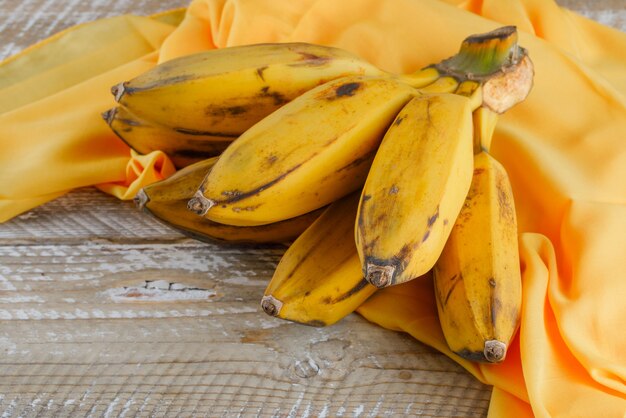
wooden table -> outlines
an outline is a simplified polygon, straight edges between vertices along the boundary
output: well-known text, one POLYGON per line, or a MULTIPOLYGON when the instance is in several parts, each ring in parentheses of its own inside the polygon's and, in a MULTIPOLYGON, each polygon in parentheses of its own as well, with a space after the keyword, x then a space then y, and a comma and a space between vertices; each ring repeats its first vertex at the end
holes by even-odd
MULTIPOLYGON (((446 357, 407 336, 377 327, 354 314, 334 326, 321 329, 294 324, 266 316, 259 308, 260 297, 284 248, 279 246, 253 248, 216 246, 190 240, 137 211, 130 202, 122 202, 92 189, 80 189, 0 226, 0 417, 63 416, 278 416, 282 417, 327 416, 372 417, 376 416, 485 417, 491 391, 446 357)), ((0 59, 68 26, 106 16, 128 13, 144 14, 186 5, 188 0, 142 1, 117 0, 87 2, 78 0, 4 0, 0 5, 0 59)), ((570 0, 560 2, 606 23, 625 28, 624 1, 598 1, 591 3, 570 0)))

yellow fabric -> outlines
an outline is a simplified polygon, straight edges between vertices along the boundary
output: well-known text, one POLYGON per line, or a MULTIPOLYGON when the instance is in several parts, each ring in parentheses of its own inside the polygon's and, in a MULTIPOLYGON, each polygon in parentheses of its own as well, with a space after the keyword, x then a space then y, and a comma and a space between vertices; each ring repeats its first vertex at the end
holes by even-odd
MULTIPOLYGON (((134 197, 120 185, 128 184, 127 165, 132 164, 130 149, 110 131, 100 114, 115 105, 110 89, 114 84, 139 74, 154 66, 158 57, 157 49, 176 26, 160 22, 175 17, 178 11, 153 19, 134 16, 123 16, 105 19, 71 28, 3 62, 0 66, 0 222, 64 194, 71 189, 103 183, 115 183, 117 187, 105 186, 101 187, 120 198, 134 197)), ((152 171, 156 166, 159 170, 141 177, 131 189, 137 191, 145 178, 155 180, 172 174, 174 170, 169 162, 164 164, 146 164, 152 171)), ((152 158, 158 160, 168 157, 158 151, 152 158)))
MULTIPOLYGON (((519 26, 521 44, 529 50, 536 69, 535 86, 528 99, 500 119, 491 152, 504 164, 511 177, 519 219, 524 299, 521 326, 503 365, 479 365, 461 359, 448 351, 438 324, 431 281, 423 280, 380 291, 358 310, 367 319, 388 328, 403 331, 449 355, 479 379, 494 386, 489 417, 624 417, 626 406, 626 268, 626 35, 564 10, 549 0, 298 0, 194 0, 178 29, 143 18, 123 17, 116 36, 128 36, 138 50, 113 62, 90 62, 84 74, 58 52, 57 65, 65 65, 68 72, 35 73, 25 80, 16 71, 6 77, 3 69, 23 59, 25 69, 36 48, 0 66, 0 162, 0 222, 76 187, 93 184, 121 198, 130 198, 140 185, 168 175, 173 169, 165 156, 129 157, 129 149, 109 133, 97 114, 113 105, 109 87, 162 61, 201 50, 258 42, 305 41, 343 47, 392 72, 411 72, 455 53, 463 37, 510 23, 519 26), (10 91, 34 95, 15 103, 10 91), (54 85, 40 91, 38 79, 54 85)), ((107 50, 110 39, 99 37, 87 25, 75 30, 88 31, 71 42, 84 50, 92 42, 107 50)), ((79 53, 71 56, 79 62, 83 56, 79 53)))

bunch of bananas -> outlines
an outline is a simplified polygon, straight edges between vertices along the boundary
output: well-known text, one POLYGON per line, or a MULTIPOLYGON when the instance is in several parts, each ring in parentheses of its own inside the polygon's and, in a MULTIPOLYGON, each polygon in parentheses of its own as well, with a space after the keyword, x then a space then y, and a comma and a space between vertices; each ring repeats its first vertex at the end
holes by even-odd
POLYGON ((506 171, 488 152, 498 115, 525 99, 532 86, 533 68, 526 51, 517 44, 517 29, 509 26, 465 39, 457 55, 408 75, 389 74, 342 50, 311 44, 266 44, 220 49, 173 60, 112 89, 119 106, 103 115, 113 130, 137 151, 165 150, 182 169, 170 178, 144 188, 135 199, 140 208, 196 239, 235 242, 292 242, 277 267, 261 301, 262 309, 270 315, 315 326, 331 325, 353 311, 378 289, 432 275, 442 331, 451 349, 468 360, 500 362, 518 326, 521 302, 521 283, 514 201, 506 171))
MULTIPOLYGON (((132 80, 115 85, 111 90, 119 106, 104 113, 103 117, 115 133, 132 148, 141 153, 159 150, 166 152, 179 168, 220 154, 232 142, 249 128, 279 108, 312 88, 334 79, 349 75, 382 76, 388 74, 342 49, 304 43, 250 45, 219 49, 186 56, 166 62, 132 80)), ((422 75, 434 78, 436 73, 422 75)))

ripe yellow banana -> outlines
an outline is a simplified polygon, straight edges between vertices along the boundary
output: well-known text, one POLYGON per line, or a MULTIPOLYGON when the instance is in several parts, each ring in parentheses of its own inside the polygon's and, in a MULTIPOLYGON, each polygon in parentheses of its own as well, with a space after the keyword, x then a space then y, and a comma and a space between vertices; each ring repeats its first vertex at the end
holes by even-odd
POLYGON ((472 177, 474 131, 488 133, 496 122, 487 116, 505 111, 526 97, 532 85, 532 65, 524 49, 517 46, 517 33, 513 27, 505 27, 489 33, 471 36, 464 41, 458 54, 434 66, 442 76, 437 82, 421 90, 424 94, 413 99, 404 107, 386 134, 373 162, 363 190, 355 230, 355 237, 366 280, 378 287, 382 287, 405 282, 422 275, 432 268, 440 254, 469 189, 472 177), (479 112, 481 125, 474 127, 472 112, 479 108, 486 108, 479 112), (433 92, 438 91, 454 91, 454 95, 433 92))
POLYGON ((169 178, 144 187, 136 196, 135 201, 138 207, 167 225, 190 237, 207 242, 256 243, 283 243, 291 241, 301 234, 322 213, 322 209, 293 218, 270 224, 252 227, 241 227, 219 224, 195 215, 187 210, 187 202, 197 189, 198 185, 215 164, 217 158, 211 158, 196 163, 180 170, 169 178))
POLYGON ((486 152, 479 152, 474 159, 474 174, 470 190, 442 253, 434 268, 435 295, 441 324, 446 340, 451 350, 463 357, 474 361, 498 362, 504 359, 508 347, 518 327, 521 307, 521 281, 516 218, 512 191, 505 168, 486 152))
POLYGON ((218 136, 204 135, 191 131, 177 130, 156 124, 140 119, 126 108, 119 106, 103 113, 103 117, 113 131, 128 145, 140 154, 147 154, 156 150, 161 150, 167 154, 178 169, 194 163, 220 154, 236 137, 232 136, 218 136))
POLYGON ((375 292, 376 288, 367 283, 362 274, 353 236, 353 228, 359 196, 358 192, 332 203, 317 220, 291 245, 282 258, 266 290, 260 306, 267 314, 289 320, 315 326, 331 325, 352 312, 371 295, 375 292))
POLYGON ((176 129, 182 129, 204 135, 219 136, 238 136, 251 126, 283 105, 310 89, 333 79, 349 75, 381 75, 385 73, 374 66, 341 49, 305 43, 278 43, 240 46, 212 50, 175 59, 164 63, 130 81, 119 84, 112 89, 117 101, 141 118, 176 129))
POLYGON ((387 77, 350 76, 331 81, 307 92, 267 117, 249 129, 226 149, 189 204, 190 209, 217 222, 238 225, 259 225, 297 216, 328 204, 362 186, 377 148, 387 128, 403 105, 419 92, 404 82, 387 77))
POLYGON ((483 106, 473 112, 474 134, 474 154, 478 154, 482 151, 488 152, 490 149, 491 143, 499 115, 495 112, 488 108, 483 106))
POLYGON ((426 273, 435 263, 465 199, 472 178, 473 140, 472 109, 470 100, 466 97, 452 94, 425 94, 414 98, 403 108, 386 134, 373 162, 362 193, 355 229, 355 238, 365 276, 369 282, 378 287, 383 287, 408 281, 426 273))

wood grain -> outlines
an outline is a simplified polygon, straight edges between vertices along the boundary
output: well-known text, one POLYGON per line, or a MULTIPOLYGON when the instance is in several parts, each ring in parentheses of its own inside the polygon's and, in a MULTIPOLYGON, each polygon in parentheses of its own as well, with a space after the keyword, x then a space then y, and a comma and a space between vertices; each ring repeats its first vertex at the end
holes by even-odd
POLYGON ((133 203, 105 197, 103 194, 92 188, 84 188, 73 191, 69 197, 57 199, 24 214, 0 226, 0 244, 14 244, 27 243, 35 241, 42 242, 48 239, 58 242, 79 243, 91 240, 106 240, 110 241, 123 240, 127 242, 132 241, 158 240, 162 242, 181 239, 182 235, 159 223, 135 209, 133 203))
MULTIPOLYGON (((80 189, 0 226, 0 417, 92 417, 229 416, 290 417, 325 416, 376 417, 380 416, 485 417, 491 391, 446 357, 407 336, 380 328, 353 314, 334 326, 320 329, 289 323, 263 315, 258 302, 275 266, 284 250, 282 246, 230 247, 211 245, 190 240, 135 210, 133 206, 91 189, 80 189)), ((186 5, 188 0, 93 0, 3 0, 0 4, 0 60, 71 25, 123 13, 148 14, 186 5)), ((622 1, 595 1, 563 0, 559 3, 624 30, 624 9, 622 1)))
POLYGON ((168 230, 129 205, 90 189, 82 189, 10 221, 0 228, 0 349, 3 353, 0 369, 0 411, 11 416, 389 416, 409 414, 430 417, 483 417, 486 413, 490 391, 446 357, 404 335, 381 329, 354 314, 332 327, 320 329, 294 324, 263 315, 258 302, 284 247, 226 247, 195 242, 168 230), (121 218, 132 228, 120 234, 121 218))

